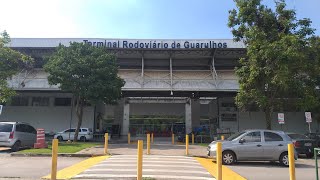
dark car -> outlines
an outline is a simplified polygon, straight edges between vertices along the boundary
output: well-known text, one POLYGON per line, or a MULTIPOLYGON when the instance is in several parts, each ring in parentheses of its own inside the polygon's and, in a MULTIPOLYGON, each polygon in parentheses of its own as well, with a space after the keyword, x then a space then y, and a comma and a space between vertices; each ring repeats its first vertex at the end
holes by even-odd
POLYGON ((294 144, 296 150, 299 155, 301 154, 305 154, 307 157, 308 158, 312 158, 314 155, 313 149, 317 147, 316 141, 311 139, 305 135, 296 133, 287 133, 287 134, 292 140, 294 144))
POLYGON ((317 148, 318 147, 320 147, 320 134, 318 133, 309 133, 305 134, 307 136, 311 139, 316 141, 317 148))

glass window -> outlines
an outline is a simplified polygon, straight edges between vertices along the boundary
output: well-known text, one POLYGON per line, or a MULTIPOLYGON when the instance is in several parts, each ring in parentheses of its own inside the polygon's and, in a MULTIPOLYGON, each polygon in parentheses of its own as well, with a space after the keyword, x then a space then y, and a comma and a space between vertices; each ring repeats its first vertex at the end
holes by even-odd
POLYGON ((26 124, 27 131, 28 133, 37 134, 37 130, 36 132, 35 128, 31 127, 33 126, 27 125, 26 124))
POLYGON ((28 132, 28 126, 23 124, 17 124, 16 129, 16 131, 21 132, 28 132))
POLYGON ((261 135, 260 131, 255 131, 257 132, 253 132, 249 133, 242 138, 246 141, 244 142, 261 142, 261 135))
POLYGON ((245 131, 241 132, 231 135, 229 138, 226 139, 229 141, 231 141, 237 138, 245 133, 245 131))
POLYGON ((16 96, 17 97, 13 97, 11 102, 11 106, 28 106, 28 99, 30 98, 26 97, 16 96))
POLYGON ((288 134, 289 137, 293 139, 310 139, 308 137, 302 134, 288 134))
POLYGON ((11 124, 0 123, 0 132, 11 132, 13 127, 13 125, 11 124))
POLYGON ((87 132, 87 129, 81 129, 81 132, 87 132))
POLYGON ((32 106, 49 106, 49 97, 33 97, 32 100, 32 106))
POLYGON ((283 141, 283 138, 279 135, 275 133, 269 132, 264 132, 265 141, 267 142, 274 141, 283 141))
POLYGON ((71 98, 55 98, 55 106, 71 106, 71 98))
POLYGON ((64 132, 75 132, 75 129, 69 129, 64 132))

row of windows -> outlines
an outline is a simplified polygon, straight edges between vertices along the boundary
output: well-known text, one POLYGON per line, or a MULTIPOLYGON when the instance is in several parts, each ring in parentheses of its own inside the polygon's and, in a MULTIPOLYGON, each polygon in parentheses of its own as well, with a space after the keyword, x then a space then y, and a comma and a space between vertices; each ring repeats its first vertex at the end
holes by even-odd
MULTIPOLYGON (((31 106, 49 106, 50 104, 50 98, 48 97, 32 97, 31 104, 31 106)), ((13 97, 11 102, 11 106, 28 106, 29 104, 29 97, 15 96, 17 97, 13 97)), ((54 105, 57 106, 71 106, 71 98, 55 98, 54 101, 54 105)))
MULTIPOLYGON (((248 134, 243 138, 245 141, 246 142, 261 142, 261 134, 258 130, 257 132, 252 132, 248 134)), ((282 137, 277 134, 270 132, 264 132, 265 142, 280 141, 284 141, 282 137)))

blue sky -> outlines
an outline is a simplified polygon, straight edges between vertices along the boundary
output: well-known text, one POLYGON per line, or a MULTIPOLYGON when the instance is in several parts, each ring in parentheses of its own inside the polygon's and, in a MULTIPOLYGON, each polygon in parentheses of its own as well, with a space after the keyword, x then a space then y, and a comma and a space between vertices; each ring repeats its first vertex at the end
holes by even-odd
MULTIPOLYGON (((62 37, 105 38, 135 38, 140 39, 144 38, 179 39, 215 39, 232 38, 232 34, 227 26, 228 16, 228 10, 235 7, 233 0, 89 0, 57 0, 53 1, 45 0, 0 0, 1 5, 0 18, 0 30, 7 30, 11 37, 62 37)), ((320 15, 319 10, 320 4, 320 0, 287 0, 288 7, 296 9, 298 18, 309 17, 313 22, 313 27, 317 29, 316 34, 320 36, 320 15)), ((274 5, 273 0, 264 0, 270 6, 274 5)))

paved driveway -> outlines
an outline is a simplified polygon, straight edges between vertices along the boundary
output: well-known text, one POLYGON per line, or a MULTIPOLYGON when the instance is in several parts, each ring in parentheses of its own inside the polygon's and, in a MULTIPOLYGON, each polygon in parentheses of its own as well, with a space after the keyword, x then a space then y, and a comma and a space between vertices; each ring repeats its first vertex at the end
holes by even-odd
MULTIPOLYGON (((282 167, 278 164, 280 163, 264 162, 240 162, 236 164, 228 167, 249 180, 284 180, 289 179, 289 169, 286 167, 282 167)), ((312 159, 298 159, 296 162, 296 179, 299 180, 316 180, 315 169, 315 161, 312 159)))

